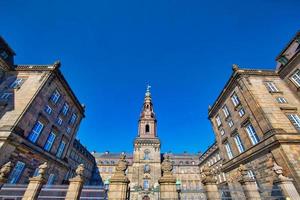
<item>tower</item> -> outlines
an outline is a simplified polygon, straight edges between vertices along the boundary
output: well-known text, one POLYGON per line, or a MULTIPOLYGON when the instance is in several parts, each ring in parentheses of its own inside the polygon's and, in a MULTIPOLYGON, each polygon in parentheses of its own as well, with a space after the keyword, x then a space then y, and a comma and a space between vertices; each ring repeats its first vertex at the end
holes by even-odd
POLYGON ((135 140, 134 143, 133 161, 131 183, 131 199, 142 199, 146 196, 150 197, 150 199, 158 199, 158 181, 161 176, 161 162, 160 145, 160 141, 157 135, 157 122, 153 107, 151 95, 150 90, 150 86, 147 86, 147 91, 146 91, 143 105, 138 124, 138 135, 135 140))

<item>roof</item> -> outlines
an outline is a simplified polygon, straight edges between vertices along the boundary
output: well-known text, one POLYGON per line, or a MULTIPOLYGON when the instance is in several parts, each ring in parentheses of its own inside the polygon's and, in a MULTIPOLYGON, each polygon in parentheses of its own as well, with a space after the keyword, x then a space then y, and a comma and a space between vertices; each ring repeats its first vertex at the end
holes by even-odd
POLYGON ((281 56, 289 47, 294 41, 297 37, 300 37, 300 29, 295 35, 288 43, 284 48, 282 51, 281 49, 281 51, 276 58, 277 61, 281 56))
POLYGON ((4 44, 4 45, 13 55, 17 55, 16 54, 14 51, 8 44, 2 36, 0 36, 0 43, 4 44))

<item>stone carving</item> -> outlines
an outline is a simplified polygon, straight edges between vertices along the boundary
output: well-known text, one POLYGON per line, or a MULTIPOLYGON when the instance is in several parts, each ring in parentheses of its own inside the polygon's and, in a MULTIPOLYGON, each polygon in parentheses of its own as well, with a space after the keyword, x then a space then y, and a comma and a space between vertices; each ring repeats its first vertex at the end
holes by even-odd
POLYGON ((59 68, 61 66, 61 62, 58 60, 59 61, 55 61, 55 63, 53 65, 54 68, 59 68))
POLYGON ((283 168, 280 166, 275 162, 274 163, 273 168, 272 168, 276 175, 276 178, 281 181, 288 180, 292 180, 289 178, 284 176, 283 173, 283 168))
POLYGON ((233 63, 232 68, 233 71, 237 71, 239 68, 240 67, 236 64, 234 64, 233 63))
POLYGON ((215 177, 214 178, 214 173, 213 173, 211 168, 207 166, 204 166, 202 170, 202 183, 205 184, 209 184, 207 183, 213 184, 211 183, 215 184, 217 181, 215 177))
POLYGON ((84 172, 85 168, 84 170, 84 164, 80 164, 80 166, 79 164, 76 170, 76 174, 77 176, 75 177, 82 178, 84 174, 84 172))
POLYGON ((168 155, 166 155, 163 162, 162 161, 161 168, 163 173, 163 177, 164 176, 172 175, 172 168, 173 170, 172 162, 170 160, 170 156, 168 155))
POLYGON ((1 180, 5 180, 7 179, 10 172, 12 168, 12 166, 13 166, 11 161, 8 162, 1 167, 0 172, 0 182, 1 180))
POLYGON ((120 158, 116 167, 116 173, 120 173, 125 175, 125 172, 128 166, 128 162, 126 160, 126 156, 125 154, 121 154, 120 157, 120 158))
POLYGON ((45 162, 39 166, 38 169, 39 169, 38 172, 38 177, 45 177, 47 166, 48 168, 47 162, 45 162))

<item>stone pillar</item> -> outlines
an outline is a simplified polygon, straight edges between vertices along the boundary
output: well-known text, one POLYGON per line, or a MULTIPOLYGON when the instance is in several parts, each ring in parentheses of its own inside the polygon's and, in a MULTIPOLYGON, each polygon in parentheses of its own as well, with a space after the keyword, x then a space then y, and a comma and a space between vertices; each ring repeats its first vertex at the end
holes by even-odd
POLYGON ((25 192, 23 197, 22 200, 37 200, 38 198, 38 196, 42 188, 42 187, 45 183, 46 182, 45 175, 47 167, 47 162, 45 162, 45 163, 39 166, 38 176, 30 178, 29 181, 30 181, 25 192))
POLYGON ((273 169, 277 177, 275 178, 274 183, 276 185, 280 188, 282 193, 286 198, 290 198, 291 200, 295 200, 300 199, 300 196, 295 187, 293 183, 293 179, 283 176, 283 171, 282 167, 281 167, 274 162, 274 164, 273 169))
POLYGON ((108 199, 111 200, 126 200, 128 195, 129 188, 128 187, 129 181, 127 177, 126 176, 125 172, 128 166, 128 163, 125 158, 126 158, 126 155, 125 154, 121 154, 119 161, 116 167, 115 173, 111 179, 110 178, 110 182, 108 194, 108 199))
POLYGON ((163 162, 162 163, 161 167, 163 176, 159 179, 160 189, 160 199, 163 200, 177 200, 178 198, 178 194, 176 190, 176 178, 173 176, 172 171, 173 167, 171 162, 170 159, 169 155, 166 155, 163 162))
POLYGON ((241 183, 245 196, 247 200, 261 200, 260 193, 259 195, 259 190, 257 185, 255 179, 249 177, 247 168, 243 165, 240 165, 239 170, 240 174, 240 178, 239 182, 241 183))
POLYGON ((75 177, 70 179, 69 181, 69 185, 65 200, 79 200, 80 198, 80 197, 84 182, 83 176, 84 172, 84 166, 85 165, 81 164, 77 167, 76 171, 76 175, 75 177))
POLYGON ((211 169, 207 166, 206 165, 203 169, 202 174, 202 182, 204 186, 204 189, 206 193, 207 200, 219 200, 221 199, 219 191, 216 182, 217 184, 217 181, 211 169))
POLYGON ((12 166, 12 162, 8 162, 2 166, 0 170, 0 189, 1 187, 1 186, 7 182, 8 177, 13 165, 12 166))

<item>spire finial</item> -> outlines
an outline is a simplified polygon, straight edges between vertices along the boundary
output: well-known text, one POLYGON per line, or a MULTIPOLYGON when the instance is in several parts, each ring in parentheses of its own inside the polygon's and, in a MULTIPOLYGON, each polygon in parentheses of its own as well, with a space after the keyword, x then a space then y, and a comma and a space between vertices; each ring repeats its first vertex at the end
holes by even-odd
POLYGON ((144 95, 149 96, 151 95, 150 90, 151 87, 148 83, 147 85, 146 94, 144 95))

